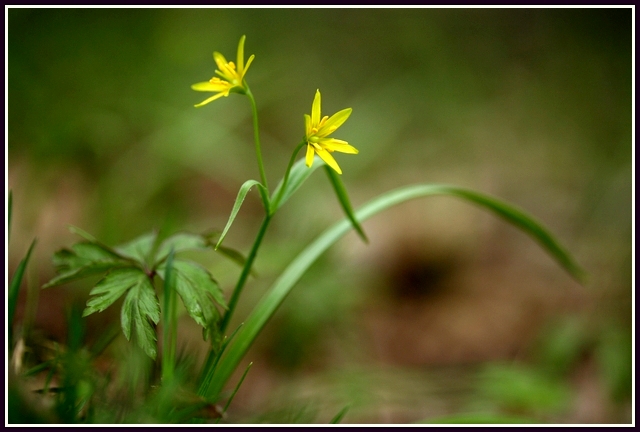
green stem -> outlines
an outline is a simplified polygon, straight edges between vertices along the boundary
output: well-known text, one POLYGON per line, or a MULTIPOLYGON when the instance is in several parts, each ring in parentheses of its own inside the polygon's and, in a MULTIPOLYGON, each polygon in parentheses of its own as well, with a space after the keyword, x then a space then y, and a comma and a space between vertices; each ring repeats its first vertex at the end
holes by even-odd
POLYGON ((306 140, 304 138, 297 146, 292 154, 287 168, 284 177, 282 185, 278 194, 274 199, 270 208, 270 215, 273 215, 273 211, 278 208, 278 205, 286 188, 290 173, 296 157, 301 148, 306 144, 306 140))
POLYGON ((167 259, 164 282, 164 299, 163 322, 163 344, 162 367, 162 383, 168 383, 173 379, 175 364, 175 353, 177 329, 176 303, 174 286, 171 277, 174 254, 174 250, 172 248, 167 259))
MULTIPOLYGON (((256 154, 260 175, 261 181, 266 190, 268 190, 268 185, 266 175, 262 158, 260 141, 259 137, 258 116, 257 106, 254 97, 247 84, 244 84, 245 89, 245 93, 249 99, 252 107, 254 135, 256 154)), ((261 191, 261 195, 265 204, 265 208, 268 213, 268 195, 261 191)))
POLYGON ((238 301, 242 290, 251 271, 258 250, 271 219, 271 215, 267 214, 264 219, 250 252, 246 260, 240 276, 230 299, 228 307, 220 326, 220 333, 223 334, 229 323, 238 301))

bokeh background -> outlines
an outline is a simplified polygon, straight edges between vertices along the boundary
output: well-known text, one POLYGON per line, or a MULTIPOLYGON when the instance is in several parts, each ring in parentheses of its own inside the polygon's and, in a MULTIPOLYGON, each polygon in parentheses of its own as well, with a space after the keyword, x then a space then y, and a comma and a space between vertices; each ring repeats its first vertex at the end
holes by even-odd
MULTIPOLYGON (((632 416, 632 9, 8 9, 8 189, 12 189, 14 208, 9 256, 10 275, 34 237, 39 238, 27 279, 33 288, 53 277, 52 253, 77 241, 66 225, 79 226, 108 244, 122 243, 150 230, 203 232, 223 228, 241 183, 257 177, 249 101, 235 94, 195 110, 207 94, 191 91, 190 85, 214 76, 213 50, 234 60, 238 39, 246 33, 245 55, 257 55, 246 77, 257 100, 266 171, 273 188, 303 132, 303 114, 309 113, 316 88, 321 90, 325 115, 352 106, 353 114, 335 135, 361 150, 358 156, 337 154, 354 207, 395 187, 416 183, 450 183, 492 194, 524 208, 549 227, 590 275, 582 287, 525 235, 480 209, 444 196, 404 204, 363 224, 371 242, 366 246, 352 233, 338 243, 299 283, 246 358, 255 363, 229 413, 232 421, 327 422, 346 405, 350 407, 343 422, 378 423, 414 422, 443 416, 501 414, 559 423, 630 423, 632 416)), ((255 266, 259 276, 250 282, 237 315, 238 323, 296 253, 342 214, 326 178, 319 170, 275 218, 255 266)), ((70 303, 87 301, 89 283, 42 291, 32 328, 48 339, 65 340, 64 312, 70 303)), ((225 243, 246 253, 257 231, 262 212, 259 196, 250 194, 225 243)), ((198 255, 229 293, 239 270, 213 253, 198 255)), ((180 326, 185 351, 199 359, 206 347, 196 326, 185 316, 180 326)), ((119 314, 91 316, 96 331, 119 314)))

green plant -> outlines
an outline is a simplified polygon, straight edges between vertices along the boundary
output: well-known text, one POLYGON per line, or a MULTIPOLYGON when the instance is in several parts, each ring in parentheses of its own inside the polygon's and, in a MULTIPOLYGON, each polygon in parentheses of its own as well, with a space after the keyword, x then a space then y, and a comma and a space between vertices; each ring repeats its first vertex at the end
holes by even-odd
MULTIPOLYGON (((84 240, 55 253, 54 262, 58 275, 43 287, 48 288, 97 274, 103 276, 91 291, 82 317, 104 311, 123 297, 120 323, 125 339, 134 341, 144 354, 159 365, 159 377, 150 377, 147 381, 149 400, 138 407, 141 413, 139 417, 128 417, 131 413, 110 417, 110 421, 144 420, 150 418, 168 422, 220 420, 247 373, 247 368, 230 395, 224 391, 247 351, 263 328, 308 268, 330 247, 351 229, 355 230, 364 242, 368 240, 361 222, 391 207, 416 198, 441 195, 455 197, 486 209, 519 228, 534 239, 564 268, 579 281, 585 276, 580 267, 547 229, 524 211, 486 194, 450 185, 428 184, 407 186, 381 195, 354 211, 341 176, 342 172, 332 153, 355 154, 359 152, 347 142, 328 137, 350 117, 351 108, 342 109, 332 116, 321 117, 321 98, 319 89, 315 94, 310 115, 305 115, 305 134, 294 149, 282 178, 273 191, 269 188, 262 156, 256 101, 246 81, 246 73, 255 56, 244 62, 244 35, 239 42, 236 63, 229 62, 219 53, 214 53, 218 76, 192 86, 194 90, 216 93, 195 107, 200 107, 234 93, 246 96, 251 104, 256 157, 260 180, 248 179, 240 188, 228 221, 219 237, 187 233, 178 233, 163 239, 155 232, 145 234, 125 244, 111 247, 78 228, 71 229, 84 240), (267 230, 276 214, 315 171, 322 166, 347 218, 330 227, 305 248, 286 268, 237 329, 229 327, 267 230), (177 300, 179 296, 192 320, 202 327, 204 339, 209 341, 209 353, 197 378, 186 378, 177 359, 177 300), (222 245, 247 195, 254 186, 258 189, 264 209, 263 221, 247 256, 222 245), (214 249, 240 264, 242 269, 231 295, 226 299, 217 281, 205 267, 183 257, 186 251, 214 249), (162 325, 162 354, 158 356, 158 324, 162 325), (297 160, 298 153, 306 145, 305 159, 297 160), (223 408, 214 408, 222 401, 226 401, 223 408), (185 387, 186 396, 177 391, 185 387), (215 412, 205 412, 213 407, 215 412)), ((76 390, 82 380, 72 380, 65 388, 76 389, 73 393, 62 392, 60 419, 65 422, 86 421, 87 413, 80 417, 79 398, 84 407, 93 392, 76 390)), ((345 414, 344 409, 334 419, 337 423, 345 414)), ((79 327, 77 314, 72 316, 75 327, 79 327)), ((69 352, 78 352, 77 346, 69 352)))

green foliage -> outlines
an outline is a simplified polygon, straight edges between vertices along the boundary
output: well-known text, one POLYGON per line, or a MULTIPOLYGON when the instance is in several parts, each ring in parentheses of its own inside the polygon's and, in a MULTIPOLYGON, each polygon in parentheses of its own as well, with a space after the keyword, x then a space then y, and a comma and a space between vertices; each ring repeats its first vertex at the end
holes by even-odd
MULTIPOLYGON (((134 334, 137 344, 154 360, 157 354, 155 325, 160 321, 160 306, 154 287, 154 276, 165 277, 167 257, 172 250, 176 253, 192 250, 204 250, 212 247, 209 237, 186 233, 178 233, 166 239, 158 245, 158 237, 156 232, 145 234, 125 244, 112 248, 100 243, 90 235, 79 229, 72 229, 87 240, 56 252, 54 260, 58 275, 42 287, 45 288, 65 283, 98 273, 107 273, 91 291, 83 316, 104 311, 126 293, 121 312, 121 324, 124 335, 129 341, 134 334)), ((175 290, 180 296, 190 316, 207 331, 211 332, 220 315, 215 305, 226 308, 226 304, 220 288, 209 272, 201 266, 191 261, 175 259, 173 263, 175 290)))
MULTIPOLYGON (((132 286, 128 287, 128 293, 123 303, 121 315, 121 320, 123 332, 128 341, 131 339, 132 331, 135 331, 136 338, 139 345, 149 357, 155 359, 156 355, 156 334, 155 329, 150 323, 158 324, 160 317, 160 307, 152 285, 148 277, 139 271, 137 279, 132 286)), ((123 274, 122 284, 128 284, 123 274)))
POLYGON ((47 288, 66 283, 89 276, 93 274, 105 272, 111 269, 123 266, 132 265, 131 261, 97 243, 81 242, 74 245, 69 249, 62 249, 54 254, 53 261, 55 267, 58 275, 42 287, 47 288))
MULTIPOLYGON (((176 292, 180 295, 189 314, 194 320, 204 328, 208 328, 219 319, 219 314, 215 306, 213 301, 226 309, 226 303, 219 286, 207 270, 195 263, 190 261, 174 259, 172 271, 175 278, 175 282, 176 292)), ((161 272, 164 272, 165 268, 163 264, 157 269, 161 272)))

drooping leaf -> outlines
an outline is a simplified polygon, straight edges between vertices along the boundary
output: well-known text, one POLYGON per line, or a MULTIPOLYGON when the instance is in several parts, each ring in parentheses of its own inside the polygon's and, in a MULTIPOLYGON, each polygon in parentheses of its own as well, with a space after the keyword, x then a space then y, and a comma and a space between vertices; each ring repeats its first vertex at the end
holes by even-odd
MULTIPOLYGON (((226 309, 226 304, 220 287, 208 271, 201 266, 193 262, 185 260, 175 259, 173 262, 172 272, 175 278, 175 287, 177 292, 180 296, 190 316, 199 324, 203 327, 207 328, 219 319, 219 313, 215 305, 215 303, 226 309)), ((159 267, 159 275, 163 277, 164 269, 164 265, 159 267)))
POLYGON ((343 210, 348 218, 351 222, 355 230, 364 242, 368 243, 367 237, 361 225, 356 218, 353 211, 348 194, 340 176, 331 168, 325 165, 325 170, 335 191, 343 210))
POLYGON ((133 240, 117 247, 115 249, 119 254, 145 264, 149 264, 152 251, 156 241, 157 236, 157 232, 151 232, 140 236, 133 240))
POLYGON ((284 179, 278 184, 272 195, 271 199, 272 203, 270 213, 273 214, 292 196, 311 175, 316 169, 326 164, 316 155, 311 167, 307 167, 304 159, 301 159, 294 164, 290 172, 285 189, 281 192, 284 179))
POLYGON ((116 267, 131 265, 130 261, 118 255, 98 244, 87 242, 81 242, 74 245, 69 249, 62 249, 55 253, 53 257, 53 262, 56 268, 58 275, 42 287, 45 288, 69 282, 89 275, 106 271, 116 267))
POLYGON ((156 254, 155 262, 158 263, 166 259, 172 249, 176 253, 188 250, 199 250, 211 248, 211 244, 208 238, 202 235, 183 232, 184 233, 178 233, 167 238, 161 243, 156 254))
MULTIPOLYGON (((205 393, 208 398, 216 398, 257 335, 304 273, 317 259, 324 252, 353 227, 347 218, 330 227, 300 253, 289 265, 255 307, 217 367, 205 393)), ((359 209, 355 215, 358 221, 363 221, 386 209, 415 198, 438 195, 447 195, 459 197, 486 208, 502 217, 521 229, 535 240, 563 267, 578 280, 584 278, 584 272, 569 254, 543 226, 523 211, 487 195, 465 189, 447 185, 427 185, 408 186, 391 191, 374 199, 359 209)))
POLYGON ((83 312, 83 316, 87 316, 95 312, 102 312, 111 305, 128 290, 141 283, 141 279, 148 279, 148 277, 141 269, 134 267, 128 267, 126 268, 120 268, 113 270, 106 274, 104 278, 97 283, 90 293, 91 297, 87 302, 87 306, 83 312))
POLYGON ((228 221, 216 245, 216 249, 220 246, 223 240, 231 226, 241 207, 244 200, 250 189, 254 186, 258 186, 266 193, 264 190, 264 186, 259 182, 255 180, 247 180, 241 187, 239 191, 231 213, 228 221))
POLYGON ((127 340, 131 340, 132 333, 135 334, 137 343, 149 357, 155 359, 157 354, 156 340, 156 333, 153 324, 157 324, 160 319, 160 309, 159 302, 154 289, 147 275, 140 271, 136 282, 130 289, 124 300, 121 312, 121 323, 123 332, 127 340))

